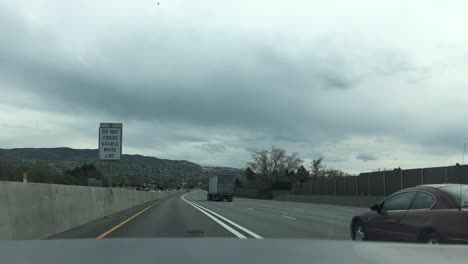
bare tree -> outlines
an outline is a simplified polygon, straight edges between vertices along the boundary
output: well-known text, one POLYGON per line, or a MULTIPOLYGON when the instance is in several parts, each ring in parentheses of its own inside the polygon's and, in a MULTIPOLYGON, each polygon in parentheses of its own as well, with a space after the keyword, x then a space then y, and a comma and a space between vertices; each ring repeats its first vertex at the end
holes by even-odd
POLYGON ((267 150, 264 149, 252 154, 252 161, 248 163, 248 166, 256 173, 261 174, 263 175, 268 174, 268 168, 270 163, 269 160, 269 154, 267 150))
POLYGON ((338 169, 328 168, 324 165, 323 164, 323 158, 321 157, 317 159, 315 159, 311 162, 310 173, 310 177, 314 178, 319 177, 342 177, 350 175, 338 169))
POLYGON ((267 175, 271 176, 272 175, 285 167, 286 153, 284 149, 274 146, 273 145, 270 149, 269 153, 267 152, 269 155, 267 171, 267 175))
POLYGON ((289 156, 287 156, 285 161, 286 169, 289 171, 294 171, 298 170, 301 165, 303 162, 304 161, 300 158, 298 153, 294 152, 289 156))
POLYGON ((342 177, 349 176, 349 174, 337 169, 327 169, 325 172, 325 176, 328 177, 342 177))
POLYGON ((251 171, 253 170, 249 167, 247 167, 244 173, 244 178, 245 176, 246 180, 251 181, 253 180, 255 176, 254 171, 251 171))
POLYGON ((303 162, 303 160, 299 158, 298 154, 294 153, 288 156, 285 149, 275 146, 271 146, 270 149, 263 149, 256 152, 252 154, 252 161, 247 164, 255 173, 259 174, 260 183, 258 183, 260 188, 265 189, 269 189, 273 180, 274 176, 279 173, 286 171, 290 171, 297 170, 303 162))
POLYGON ((309 172, 302 166, 300 166, 297 171, 296 174, 291 174, 289 178, 290 178, 293 183, 294 183, 298 180, 303 183, 309 178, 309 172))
POLYGON ((316 177, 320 177, 324 175, 325 167, 322 163, 323 162, 323 158, 321 157, 317 159, 315 159, 311 162, 310 173, 311 177, 315 178, 316 177))

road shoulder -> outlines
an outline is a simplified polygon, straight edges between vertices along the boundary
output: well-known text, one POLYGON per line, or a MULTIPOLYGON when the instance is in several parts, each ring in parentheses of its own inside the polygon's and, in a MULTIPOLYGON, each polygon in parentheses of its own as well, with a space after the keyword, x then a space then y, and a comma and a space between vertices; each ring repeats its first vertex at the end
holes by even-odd
MULTIPOLYGON (((157 201, 159 200, 154 200, 122 211, 92 221, 68 230, 60 233, 55 234, 45 239, 73 239, 96 238, 113 227, 121 223, 157 201)), ((167 199, 171 198, 176 195, 180 195, 180 193, 175 193, 172 195, 170 195, 161 199, 158 201, 163 201, 167 199)))

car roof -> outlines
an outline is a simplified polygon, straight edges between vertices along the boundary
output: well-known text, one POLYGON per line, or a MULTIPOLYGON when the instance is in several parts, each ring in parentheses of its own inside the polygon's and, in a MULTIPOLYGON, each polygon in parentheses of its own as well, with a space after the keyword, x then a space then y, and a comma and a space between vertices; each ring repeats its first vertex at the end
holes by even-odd
POLYGON ((443 184, 429 184, 419 185, 416 187, 430 187, 439 189, 440 188, 444 187, 457 186, 457 187, 461 185, 462 186, 468 186, 467 184, 458 184, 450 183, 447 183, 443 184))

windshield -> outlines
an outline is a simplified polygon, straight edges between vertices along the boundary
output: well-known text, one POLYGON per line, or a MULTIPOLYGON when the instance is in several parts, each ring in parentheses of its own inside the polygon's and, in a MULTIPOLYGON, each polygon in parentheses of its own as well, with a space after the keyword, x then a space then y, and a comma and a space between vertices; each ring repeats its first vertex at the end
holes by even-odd
MULTIPOLYGON (((468 200, 468 165, 464 165, 468 139, 468 123, 462 119, 468 115, 468 35, 466 31, 468 2, 452 1, 299 0, 287 1, 257 0, 24 0, 0 0, 0 240, 159 238, 322 239, 348 241, 369 241, 415 243, 457 243, 468 240, 467 216, 453 209, 435 192, 418 193, 417 185, 462 184, 461 200, 468 200), (402 192, 385 203, 379 203, 397 192, 402 192)), ((460 200, 458 186, 440 188, 460 200)))

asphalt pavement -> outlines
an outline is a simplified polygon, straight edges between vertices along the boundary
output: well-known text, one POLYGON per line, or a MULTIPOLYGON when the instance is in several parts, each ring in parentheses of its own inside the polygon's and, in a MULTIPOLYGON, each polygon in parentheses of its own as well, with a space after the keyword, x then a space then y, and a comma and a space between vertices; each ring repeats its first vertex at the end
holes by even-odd
POLYGON ((363 208, 318 204, 248 199, 234 197, 234 202, 222 202, 206 201, 206 191, 195 191, 188 193, 176 193, 172 196, 160 201, 146 204, 119 213, 84 225, 51 237, 52 239, 75 238, 99 238, 150 237, 215 237, 254 238, 258 239, 267 238, 303 238, 326 239, 349 239, 349 224, 352 216, 369 209, 363 208))

